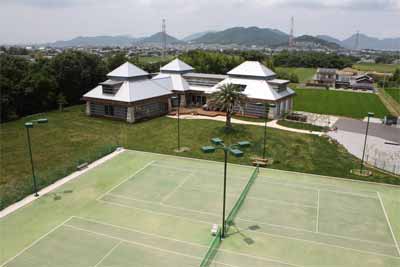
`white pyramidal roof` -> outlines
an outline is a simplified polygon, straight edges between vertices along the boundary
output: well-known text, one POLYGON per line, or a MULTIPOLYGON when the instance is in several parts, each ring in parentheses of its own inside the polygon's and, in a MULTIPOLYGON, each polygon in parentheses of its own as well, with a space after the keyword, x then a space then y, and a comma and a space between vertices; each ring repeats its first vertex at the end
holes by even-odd
POLYGON ((104 94, 103 90, 101 85, 98 86, 86 93, 83 97, 124 102, 129 103, 144 100, 151 98, 165 96, 173 94, 170 90, 172 87, 172 82, 170 78, 166 77, 167 78, 151 79, 146 79, 130 81, 129 80, 123 81, 118 91, 114 94, 104 94))
POLYGON ((227 73, 229 75, 251 76, 256 77, 269 77, 277 75, 272 71, 259 62, 257 61, 246 61, 244 62, 227 73))
POLYGON ((149 75, 149 73, 134 65, 128 62, 126 62, 120 66, 109 73, 106 75, 109 77, 121 77, 126 78, 144 76, 149 75))
POLYGON ((290 95, 294 95, 296 93, 288 87, 286 89, 279 92, 277 90, 273 89, 271 85, 266 80, 256 79, 250 79, 233 77, 229 77, 219 83, 213 87, 204 91, 207 93, 212 93, 218 91, 220 86, 226 84, 230 83, 239 85, 244 86, 244 94, 249 98, 264 100, 273 101, 286 97, 290 95))
POLYGON ((153 80, 155 79, 166 78, 170 78, 172 83, 172 88, 170 88, 171 90, 178 91, 185 91, 190 90, 190 87, 188 83, 180 74, 176 73, 161 73, 159 74, 153 78, 153 80))
POLYGON ((166 65, 160 68, 160 70, 161 72, 166 71, 179 72, 183 72, 192 71, 194 68, 177 58, 170 62, 166 65))

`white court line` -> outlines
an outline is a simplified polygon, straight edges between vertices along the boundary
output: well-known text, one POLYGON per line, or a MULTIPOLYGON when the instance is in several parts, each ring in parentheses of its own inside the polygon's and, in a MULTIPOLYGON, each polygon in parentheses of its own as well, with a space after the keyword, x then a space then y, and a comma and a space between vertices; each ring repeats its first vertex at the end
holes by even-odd
MULTIPOLYGON (((392 255, 383 254, 367 251, 360 250, 348 247, 344 247, 332 244, 316 241, 291 237, 282 235, 272 234, 266 232, 247 230, 249 229, 238 228, 239 230, 247 232, 255 232, 259 234, 277 237, 283 238, 285 239, 306 242, 325 246, 338 248, 346 250, 356 251, 361 253, 380 256, 384 257, 388 257, 396 259, 400 258, 392 255)), ((145 212, 157 214, 165 216, 174 217, 182 219, 199 223, 203 223, 208 225, 212 222, 201 221, 203 220, 190 219, 186 217, 168 214, 168 213, 157 212, 149 210, 130 206, 111 202, 102 200, 98 200, 110 205, 113 205, 129 209, 140 210, 145 212)), ((373 243, 376 243, 372 241, 360 240, 353 240, 355 241, 373 243)), ((347 237, 336 236, 339 238, 348 239, 347 237)), ((390 247, 394 247, 393 245, 381 244, 390 247)), ((328 236, 331 234, 320 233, 317 234, 328 235, 328 236)), ((311 231, 312 234, 316 232, 311 231)), ((274 225, 279 228, 280 226, 274 225)), ((266 223, 261 223, 264 224, 266 223)))
MULTIPOLYGON (((331 192, 339 194, 343 194, 361 197, 374 199, 378 199, 376 197, 370 196, 367 195, 354 193, 346 191, 340 191, 327 189, 319 188, 315 188, 307 186, 302 185, 298 185, 294 183, 293 184, 287 183, 271 182, 270 182, 267 181, 262 183, 266 183, 280 185, 290 187, 299 188, 316 191, 320 190, 321 191, 331 192)), ((269 178, 264 176, 260 178, 269 178)))
MULTIPOLYGON (((236 217, 235 220, 267 225, 279 228, 292 230, 296 231, 322 235, 327 236, 348 240, 355 241, 363 243, 369 243, 389 247, 394 247, 394 245, 386 243, 360 239, 333 234, 321 232, 316 233, 314 230, 309 230, 301 228, 294 227, 275 224, 248 219, 240 217, 236 217)), ((155 202, 144 200, 137 199, 115 194, 108 194, 111 196, 124 199, 147 203, 164 206, 170 208, 179 210, 183 210, 195 213, 208 215, 215 216, 219 216, 219 214, 186 208, 178 207, 172 205, 162 204, 155 202)), ((122 206, 127 207, 132 207, 127 205, 121 204, 122 206)), ((111 201, 102 201, 109 203, 114 203, 111 201)), ((146 208, 142 210, 147 210, 146 208)))
POLYGON ((21 251, 11 258, 9 259, 0 266, 1 267, 2 267, 9 263, 26 251, 35 245, 40 241, 55 231, 66 223, 74 217, 69 217, 69 218, 60 224, 53 228, 49 231, 36 240, 26 247, 21 250, 21 251))
POLYGON ((103 256, 99 262, 95 265, 93 266, 95 267, 99 266, 109 255, 111 255, 112 252, 122 243, 124 242, 122 241, 120 241, 115 245, 103 256))
POLYGON ((131 179, 138 174, 144 170, 155 162, 157 162, 154 160, 148 163, 144 166, 135 172, 135 173, 124 179, 119 183, 114 186, 110 189, 98 197, 96 200, 98 200, 100 199, 115 189, 127 181, 131 179))
POLYGON ((400 257, 400 250, 399 245, 393 231, 390 221, 385 208, 384 205, 383 201, 379 192, 377 192, 378 197, 386 219, 388 225, 394 242, 398 253, 400 257))
MULTIPOLYGON (((318 187, 317 189, 322 189, 319 187, 326 188, 337 188, 335 189, 326 189, 329 190, 333 190, 341 192, 353 192, 345 189, 348 189, 348 187, 344 187, 336 184, 329 184, 313 182, 301 181, 297 182, 295 179, 293 183, 291 180, 285 179, 278 179, 274 176, 268 175, 259 175, 260 178, 273 180, 281 180, 282 182, 286 182, 285 184, 297 185, 304 186, 309 188, 313 188, 318 187)), ((366 193, 375 194, 376 191, 372 190, 360 189, 361 190, 356 190, 357 192, 362 193, 366 193)))
POLYGON ((173 190, 161 199, 160 204, 162 204, 181 188, 192 176, 192 173, 189 173, 181 182, 178 186, 176 186, 174 190, 173 190))
MULTIPOLYGON (((159 238, 168 240, 182 243, 203 248, 207 250, 208 246, 203 245, 186 241, 180 240, 175 239, 151 233, 147 233, 137 230, 125 227, 115 225, 91 219, 83 218, 84 217, 72 216, 75 218, 87 221, 105 225, 133 232, 137 232, 145 235, 154 236, 159 238)), ((247 256, 253 258, 258 258, 264 260, 264 261, 275 262, 291 266, 297 266, 299 265, 295 265, 276 260, 267 258, 265 257, 260 257, 239 253, 238 253, 228 250, 222 250, 222 251, 233 254, 247 256)), ((236 266, 216 261, 213 261, 213 262, 227 266, 235 267, 236 266)), ((68 225, 64 225, 66 226, 75 228, 75 226, 68 225)), ((80 228, 81 229, 85 230, 86 229, 80 228)), ((298 266, 301 267, 303 266, 298 266)))
POLYGON ((337 245, 326 243, 325 243, 318 241, 309 240, 298 238, 281 235, 277 234, 273 234, 265 232, 259 231, 255 231, 246 229, 238 228, 240 231, 247 232, 251 232, 259 234, 282 238, 304 242, 326 246, 331 247, 339 248, 341 249, 354 251, 365 254, 370 254, 385 257, 396 259, 400 259, 400 257, 395 256, 391 255, 385 254, 369 251, 361 250, 348 247, 345 247, 337 245))
POLYGON ((112 227, 124 230, 131 232, 134 232, 139 233, 144 235, 153 236, 158 238, 172 241, 190 245, 194 246, 203 247, 207 248, 207 246, 202 245, 186 241, 176 239, 160 235, 152 233, 149 233, 134 229, 128 227, 120 226, 109 223, 104 222, 89 218, 86 218, 75 216, 72 217, 74 218, 85 221, 103 225, 112 227))
MULTIPOLYGON (((289 202, 287 201, 276 200, 272 199, 255 197, 247 196, 246 195, 246 199, 250 199, 268 202, 272 202, 284 205, 292 206, 297 207, 311 208, 316 209, 317 207, 318 206, 307 205, 289 202)), ((187 189, 191 190, 192 189, 197 191, 211 193, 218 193, 221 191, 211 190, 204 190, 199 186, 195 187, 191 187, 187 189)), ((236 196, 238 196, 235 194, 227 193, 227 195, 236 196)), ((241 190, 238 194, 240 195, 242 193, 241 190)))
POLYGON ((181 219, 193 222, 206 224, 210 226, 214 223, 216 222, 214 221, 206 221, 195 219, 191 219, 187 217, 176 215, 171 214, 163 212, 153 211, 148 209, 140 208, 132 206, 126 205, 105 200, 97 200, 97 201, 110 205, 112 205, 129 209, 138 210, 145 212, 159 215, 168 217, 172 217, 181 219))
MULTIPOLYGON (((212 170, 204 168, 197 168, 197 167, 189 169, 186 168, 174 167, 169 166, 161 164, 155 164, 152 166, 156 166, 162 168, 171 169, 181 171, 194 173, 198 172, 199 174, 203 174, 204 177, 204 173, 210 173, 220 175, 222 176, 223 175, 223 171, 212 170)), ((239 180, 248 181, 249 178, 251 174, 248 174, 248 178, 244 173, 242 176, 230 175, 229 174, 227 175, 228 179, 235 179, 239 180)))
POLYGON ((74 226, 65 223, 64 227, 67 227, 80 231, 91 233, 95 235, 106 237, 112 239, 118 240, 123 242, 126 243, 132 244, 144 247, 169 253, 177 255, 195 259, 199 260, 203 259, 200 257, 194 256, 181 253, 174 251, 169 250, 160 248, 134 241, 117 237, 102 233, 74 226))
POLYGON ((320 204, 320 190, 318 190, 317 199, 317 208, 316 223, 316 233, 320 232, 319 231, 319 220, 320 204))
MULTIPOLYGON (((308 175, 313 176, 317 178, 321 178, 330 180, 334 180, 351 183, 357 183, 374 185, 378 185, 386 187, 391 187, 400 188, 400 185, 396 185, 383 183, 373 182, 368 181, 356 180, 349 178, 330 176, 316 174, 310 173, 305 173, 285 170, 277 169, 265 168, 261 168, 259 169, 263 171, 282 172, 290 173, 298 175, 308 175)), ((187 157, 182 157, 168 154, 164 154, 152 152, 143 151, 126 149, 126 151, 131 152, 135 152, 148 154, 157 155, 165 157, 170 157, 177 158, 183 160, 189 160, 207 162, 214 163, 214 164, 218 163, 223 164, 223 162, 221 161, 216 161, 187 157)), ((252 166, 242 164, 228 163, 230 165, 237 166, 245 168, 249 168, 254 169, 254 167, 252 166)))

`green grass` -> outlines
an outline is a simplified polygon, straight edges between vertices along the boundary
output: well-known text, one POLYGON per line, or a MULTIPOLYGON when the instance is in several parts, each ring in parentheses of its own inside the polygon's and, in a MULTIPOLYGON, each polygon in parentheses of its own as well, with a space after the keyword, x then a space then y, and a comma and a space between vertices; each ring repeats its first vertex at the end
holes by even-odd
POLYGON ((358 64, 355 64, 354 63, 353 68, 363 71, 374 71, 383 73, 394 72, 394 71, 396 68, 400 68, 400 64, 385 64, 367 63, 362 63, 358 64))
POLYGON ((316 70, 315 68, 303 68, 285 67, 277 67, 276 70, 278 71, 282 71, 290 73, 295 73, 299 78, 299 82, 302 83, 306 82, 308 80, 312 79, 313 75, 315 74, 316 70))
MULTIPOLYGON (((2 207, 12 203, 30 193, 32 189, 31 173, 26 141, 26 135, 23 123, 31 119, 47 116, 50 123, 33 128, 31 132, 32 146, 35 165, 40 187, 46 186, 55 180, 75 170, 78 163, 101 156, 107 148, 117 145, 132 149, 167 154, 176 154, 172 151, 176 148, 176 120, 164 117, 132 125, 123 122, 87 117, 84 113, 84 106, 75 106, 66 109, 64 113, 52 112, 38 116, 34 116, 2 124, 1 139, 0 143, 2 163, 0 182, 0 191, 2 198, 2 207)), ((342 148, 331 143, 325 138, 282 131, 268 128, 267 155, 274 158, 272 168, 351 178, 359 178, 349 174, 349 170, 358 164, 358 160, 349 154, 342 148)), ((191 151, 184 154, 184 156, 222 161, 224 157, 219 153, 208 155, 203 154, 200 149, 204 145, 209 144, 212 137, 220 137, 228 143, 244 140, 250 140, 253 144, 251 150, 240 160, 231 158, 232 162, 251 163, 251 157, 261 153, 262 147, 263 128, 258 126, 234 125, 235 131, 228 134, 223 131, 224 123, 206 120, 181 120, 181 126, 182 146, 190 147, 191 151)), ((400 179, 378 172, 374 172, 374 176, 366 178, 371 181, 394 183, 400 183, 400 179)))
POLYGON ((384 90, 388 93, 388 94, 392 96, 392 97, 396 102, 400 104, 400 88, 388 88, 384 90))
POLYGON ((317 131, 321 132, 325 130, 325 128, 323 127, 310 124, 306 123, 299 122, 286 120, 279 120, 277 123, 280 125, 291 128, 306 130, 313 131, 317 131))
POLYGON ((316 113, 358 118, 364 118, 368 112, 374 112, 376 117, 380 117, 381 118, 390 113, 381 101, 377 95, 369 93, 346 92, 330 90, 308 89, 295 89, 297 95, 294 99, 294 110, 299 111, 303 111, 316 113))

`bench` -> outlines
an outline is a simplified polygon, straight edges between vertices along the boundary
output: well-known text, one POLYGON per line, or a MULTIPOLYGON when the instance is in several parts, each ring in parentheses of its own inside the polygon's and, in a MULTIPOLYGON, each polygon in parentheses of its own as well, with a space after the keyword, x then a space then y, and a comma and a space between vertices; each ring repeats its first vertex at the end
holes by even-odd
POLYGON ((85 168, 89 165, 88 162, 83 162, 85 163, 80 164, 77 166, 77 170, 81 170, 85 168))

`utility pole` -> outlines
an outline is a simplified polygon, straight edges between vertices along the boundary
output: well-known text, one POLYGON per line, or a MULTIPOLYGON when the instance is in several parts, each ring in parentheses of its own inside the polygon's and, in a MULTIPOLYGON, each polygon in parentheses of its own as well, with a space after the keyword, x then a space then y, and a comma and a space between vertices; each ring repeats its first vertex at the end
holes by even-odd
POLYGON ((294 18, 292 15, 291 20, 290 34, 289 37, 289 47, 293 47, 294 45, 294 18))
POLYGON ((163 60, 165 60, 166 52, 167 41, 166 24, 166 20, 164 19, 162 19, 162 54, 163 60))

